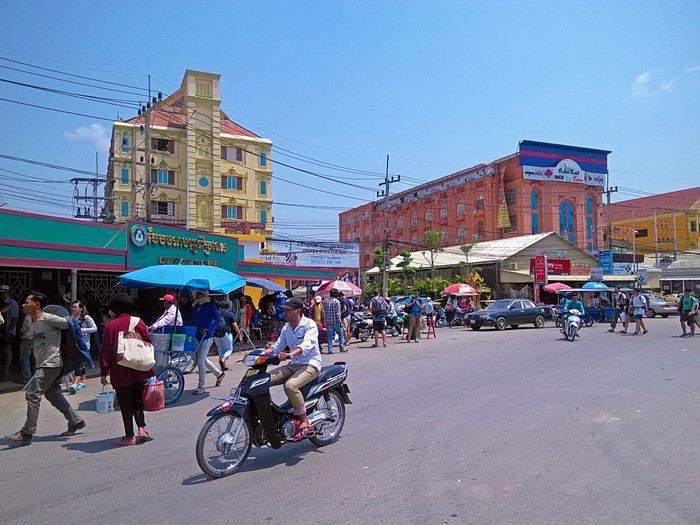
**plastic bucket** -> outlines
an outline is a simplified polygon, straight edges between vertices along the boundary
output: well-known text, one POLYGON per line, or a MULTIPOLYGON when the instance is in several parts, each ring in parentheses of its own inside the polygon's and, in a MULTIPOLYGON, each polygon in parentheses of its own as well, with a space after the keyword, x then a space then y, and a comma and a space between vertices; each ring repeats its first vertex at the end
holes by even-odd
POLYGON ((172 338, 171 347, 172 351, 184 352, 186 340, 186 334, 172 334, 172 338))
POLYGON ((114 411, 115 390, 113 390, 96 393, 97 412, 102 414, 112 412, 114 411))
POLYGON ((171 334, 157 333, 151 333, 150 336, 155 352, 155 366, 160 369, 166 367, 168 362, 168 352, 170 351, 171 339, 171 334))

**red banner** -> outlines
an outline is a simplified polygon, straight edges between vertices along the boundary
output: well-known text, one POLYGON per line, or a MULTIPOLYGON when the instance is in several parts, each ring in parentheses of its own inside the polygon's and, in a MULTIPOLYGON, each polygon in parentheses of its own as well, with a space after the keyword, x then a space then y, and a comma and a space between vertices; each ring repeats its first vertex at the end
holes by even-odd
MULTIPOLYGON (((549 274, 554 274, 569 275, 571 270, 571 261, 566 259, 551 259, 547 258, 547 270, 549 274)), ((535 273, 535 264, 536 258, 530 258, 530 273, 533 274, 535 273)))
POLYGON ((536 284, 540 285, 547 284, 547 265, 547 256, 538 256, 534 258, 534 266, 535 278, 536 284))

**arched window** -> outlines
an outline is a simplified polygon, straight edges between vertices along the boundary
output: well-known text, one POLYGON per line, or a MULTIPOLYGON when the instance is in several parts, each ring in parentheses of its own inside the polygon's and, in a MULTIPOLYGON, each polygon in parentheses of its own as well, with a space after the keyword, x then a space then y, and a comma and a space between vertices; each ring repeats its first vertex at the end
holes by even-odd
POLYGON ((559 206, 559 217, 560 235, 564 238, 572 243, 575 243, 574 214, 574 208, 572 203, 568 201, 563 201, 559 206))
POLYGON ((399 237, 397 242, 398 246, 397 245, 398 250, 402 250, 403 248, 403 237, 399 237))
POLYGON ((366 208, 364 211, 364 218, 365 220, 368 219, 368 211, 366 208))
POLYGON ((359 212, 356 212, 355 215, 355 222, 358 222, 359 220, 359 212))
POLYGON ((364 236, 365 238, 369 238, 369 229, 370 228, 366 227, 364 232, 364 236))
POLYGON ((426 210, 425 215, 425 222, 429 223, 432 222, 432 214, 431 210, 426 210))
POLYGON ((448 243, 448 233, 446 228, 443 228, 442 233, 442 242, 444 243, 448 243))
POLYGON ((458 239, 465 239, 466 237, 466 230, 464 225, 460 225, 458 228, 458 239))
POLYGON ((356 230, 354 233, 354 238, 356 242, 359 241, 360 236, 359 231, 360 230, 356 230))
POLYGON ((397 221, 397 229, 403 229, 403 217, 399 217, 397 221))
POLYGON ((411 241, 413 246, 412 247, 414 250, 417 246, 418 240, 417 238, 417 235, 414 234, 412 237, 411 241))
POLYGON ((482 195, 479 195, 476 200, 476 209, 479 210, 483 210, 484 208, 484 199, 482 195))
POLYGON ((447 207, 446 205, 442 205, 440 212, 440 215, 441 219, 447 219, 447 207))
POLYGON ((531 216, 532 228, 532 234, 539 234, 539 219, 537 211, 538 209, 538 193, 535 189, 531 193, 531 208, 532 212, 531 216))
POLYGON ((352 234, 349 230, 346 235, 346 242, 350 242, 352 238, 352 234))
POLYGON ((417 216, 414 212, 411 217, 411 226, 413 227, 417 226, 417 216))
POLYGON ((479 221, 477 225, 477 233, 480 238, 485 236, 485 224, 483 221, 479 221))
POLYGON ((374 232, 375 236, 379 234, 379 223, 375 223, 374 228, 374 232))
POLYGON ((465 208, 464 203, 463 201, 459 201, 457 205, 457 214, 460 215, 464 215, 465 213, 465 208))

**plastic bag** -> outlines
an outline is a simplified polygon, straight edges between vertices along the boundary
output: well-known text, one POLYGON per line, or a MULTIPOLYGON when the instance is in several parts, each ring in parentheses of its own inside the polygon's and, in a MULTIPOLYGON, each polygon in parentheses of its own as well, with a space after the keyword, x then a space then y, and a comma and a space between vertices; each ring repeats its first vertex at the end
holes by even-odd
POLYGON ((157 411, 163 409, 165 405, 164 400, 164 381, 155 381, 145 385, 143 391, 143 403, 145 411, 157 411))

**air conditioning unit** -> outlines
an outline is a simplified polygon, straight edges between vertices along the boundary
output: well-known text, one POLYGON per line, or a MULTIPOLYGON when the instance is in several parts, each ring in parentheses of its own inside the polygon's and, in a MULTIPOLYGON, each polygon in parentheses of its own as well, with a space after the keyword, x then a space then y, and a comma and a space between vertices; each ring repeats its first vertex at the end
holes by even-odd
POLYGON ((516 262, 512 262, 508 263, 508 269, 511 270, 517 270, 518 268, 518 266, 516 262))

